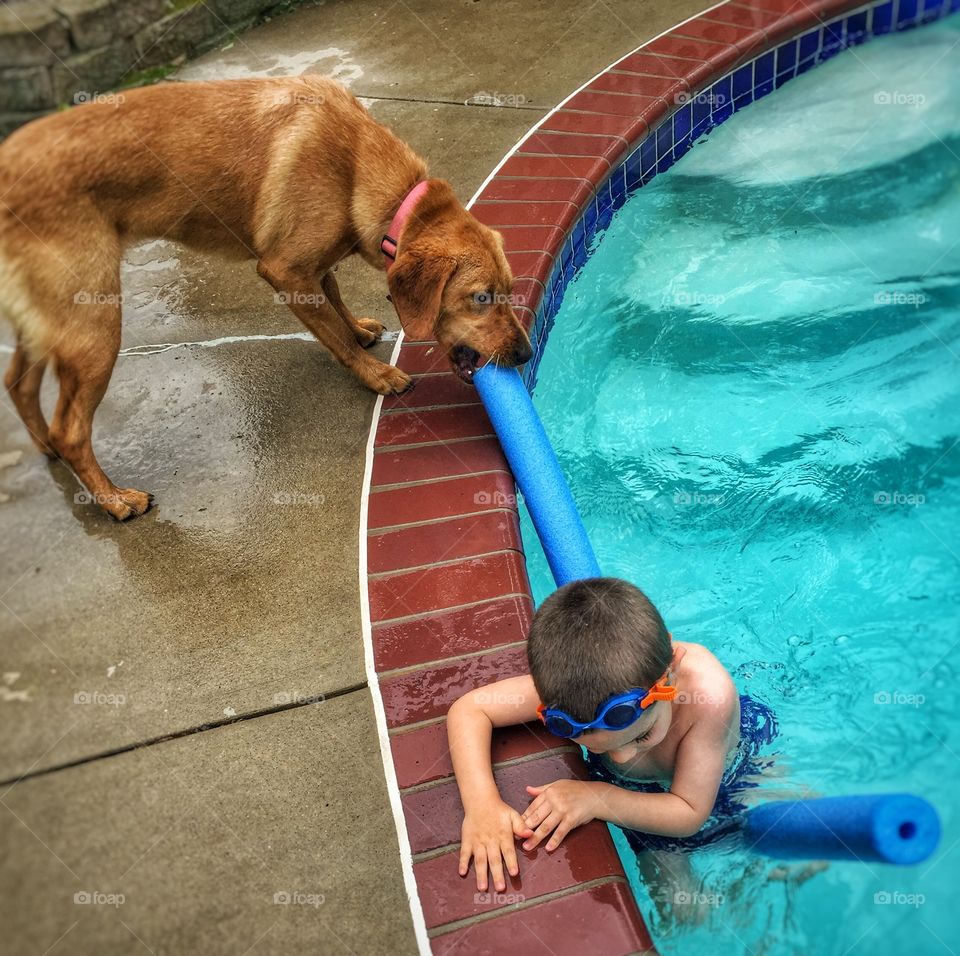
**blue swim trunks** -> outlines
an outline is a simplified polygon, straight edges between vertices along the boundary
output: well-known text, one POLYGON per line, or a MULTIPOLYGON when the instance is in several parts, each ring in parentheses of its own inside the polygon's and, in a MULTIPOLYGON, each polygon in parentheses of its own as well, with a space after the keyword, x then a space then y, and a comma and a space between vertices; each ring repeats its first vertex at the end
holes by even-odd
MULTIPOLYGON (((717 797, 711 816, 700 830, 692 836, 680 838, 662 836, 623 829, 626 837, 636 852, 648 850, 669 851, 698 849, 716 841, 732 830, 737 817, 748 808, 742 797, 743 791, 758 786, 754 778, 772 763, 772 758, 760 756, 760 750, 778 735, 777 717, 766 704, 748 695, 740 695, 740 740, 732 762, 722 778, 717 797)), ((666 792, 666 788, 655 782, 633 781, 615 774, 608 769, 600 756, 587 752, 587 762, 592 778, 637 792, 652 793, 666 792)))

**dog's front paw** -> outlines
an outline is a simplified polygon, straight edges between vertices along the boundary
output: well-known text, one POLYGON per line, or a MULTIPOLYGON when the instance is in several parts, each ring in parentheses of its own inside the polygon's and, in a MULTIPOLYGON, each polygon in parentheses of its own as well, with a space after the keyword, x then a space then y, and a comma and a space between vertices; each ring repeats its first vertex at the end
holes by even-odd
POLYGON ((125 521, 143 515, 150 507, 153 500, 152 495, 132 488, 126 489, 117 489, 116 493, 108 496, 102 501, 102 506, 111 516, 120 521, 125 521))
POLYGON ((399 394, 414 386, 413 380, 409 375, 396 367, 383 363, 378 363, 376 367, 364 377, 365 384, 374 391, 384 395, 399 394))
POLYGON ((359 328, 356 335, 358 343, 365 348, 379 341, 386 327, 380 322, 374 319, 368 318, 359 318, 355 320, 359 328))

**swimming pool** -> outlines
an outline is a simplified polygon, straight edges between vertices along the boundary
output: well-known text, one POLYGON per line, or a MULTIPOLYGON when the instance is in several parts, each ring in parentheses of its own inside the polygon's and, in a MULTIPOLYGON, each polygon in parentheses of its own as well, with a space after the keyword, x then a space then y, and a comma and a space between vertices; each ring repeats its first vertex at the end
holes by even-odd
MULTIPOLYGON (((626 202, 567 288, 538 371, 534 400, 564 468, 604 573, 628 577, 652 596, 676 636, 710 646, 733 673, 741 690, 769 702, 780 718, 779 763, 787 777, 769 781, 770 790, 806 786, 822 794, 908 789, 930 798, 944 815, 942 850, 914 870, 838 864, 797 888, 767 880, 776 863, 747 859, 734 846, 697 855, 694 866, 715 901, 703 926, 683 929, 659 919, 629 857, 623 858, 639 902, 663 952, 864 952, 880 943, 933 953, 960 943, 949 905, 960 868, 954 847, 960 838, 952 794, 958 771, 954 645, 960 614, 957 562, 960 311, 960 26, 954 18, 913 33, 876 40, 826 64, 738 114, 626 202)), ((554 586, 527 514, 521 516, 533 596, 541 601, 554 586)))

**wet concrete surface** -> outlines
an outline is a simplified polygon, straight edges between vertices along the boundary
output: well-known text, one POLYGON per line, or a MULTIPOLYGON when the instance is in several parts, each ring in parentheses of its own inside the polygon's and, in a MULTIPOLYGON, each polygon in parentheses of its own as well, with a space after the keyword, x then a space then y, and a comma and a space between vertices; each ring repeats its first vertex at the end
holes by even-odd
POLYGON ((185 954, 306 952, 343 955, 416 952, 382 774, 377 774, 379 755, 369 693, 365 692, 237 723, 25 781, 4 792, 4 852, 0 858, 0 919, 4 953, 185 954), (369 766, 371 773, 343 772, 369 766))
MULTIPOLYGON (((341 693, 336 707, 356 717, 354 744, 376 755, 376 730, 368 719, 359 608, 357 536, 365 444, 375 399, 312 340, 247 262, 228 262, 161 241, 127 250, 124 267, 124 348, 95 424, 95 449, 114 480, 154 493, 157 506, 145 517, 119 525, 84 500, 80 486, 65 467, 38 456, 5 395, 0 407, 0 782, 87 760, 0 792, 0 841, 11 848, 0 884, 0 896, 15 899, 14 952, 42 951, 58 939, 47 931, 75 918, 73 904, 44 894, 49 850, 19 834, 21 811, 31 805, 70 829, 71 852, 121 856, 143 836, 158 806, 181 792, 160 793, 151 753, 163 751, 176 773, 214 791, 230 763, 209 757, 205 741, 226 740, 235 765, 258 758, 258 723, 271 720, 280 749, 306 733, 306 716, 257 716, 234 726, 153 744, 160 737, 341 693)), ((354 0, 304 7, 236 38, 232 46, 185 65, 174 79, 329 72, 346 83, 467 199, 499 159, 548 108, 614 59, 701 7, 702 3, 445 0, 391 4, 354 0), (463 104, 483 92, 507 104, 496 108, 463 104)), ((247 857, 190 876, 174 859, 147 854, 143 879, 156 885, 149 907, 177 933, 153 951, 238 952, 279 948, 250 930, 246 883, 239 881, 226 911, 184 899, 221 892, 220 882, 255 865, 247 857), (225 919, 237 932, 210 936, 209 919, 225 919)), ((267 761, 261 775, 280 774, 282 788, 235 792, 229 815, 245 816, 249 841, 268 841, 264 805, 298 787, 348 813, 349 792, 316 769, 337 761, 343 752, 322 735, 302 742, 288 775, 267 761)), ((358 871, 384 874, 375 894, 401 894, 392 823, 375 849, 339 825, 298 822, 297 836, 319 852, 345 852, 358 871)), ((356 311, 398 328, 382 275, 351 259, 337 273, 344 300, 356 311)), ((368 788, 379 815, 386 811, 382 766, 376 758, 347 761, 350 786, 368 788)), ((365 952, 370 925, 347 908, 329 924, 354 951, 365 952)), ((218 857, 224 833, 199 817, 189 825, 194 854, 218 857)), ((71 952, 132 951, 132 937, 93 934, 63 948, 71 952)), ((257 932, 268 932, 270 916, 255 908, 257 932)), ((400 906, 378 908, 377 920, 393 921, 400 906)), ((313 716, 332 709, 331 702, 303 706, 313 716)), ((0 324, 0 350, 13 342, 9 328, 0 324)), ((56 390, 48 380, 44 404, 51 409, 56 390)), ((393 345, 384 341, 374 351, 386 360, 393 345)), ((83 919, 103 920, 102 910, 83 910, 83 919)))

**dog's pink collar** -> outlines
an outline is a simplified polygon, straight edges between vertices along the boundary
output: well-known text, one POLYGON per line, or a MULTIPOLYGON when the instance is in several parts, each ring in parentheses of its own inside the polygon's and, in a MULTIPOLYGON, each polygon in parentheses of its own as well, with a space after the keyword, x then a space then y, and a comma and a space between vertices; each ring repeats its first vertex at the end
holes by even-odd
POLYGON ((428 181, 421 181, 411 189, 402 202, 390 225, 387 233, 383 238, 380 245, 381 252, 384 254, 386 267, 388 270, 395 260, 399 240, 402 230, 416 203, 426 192, 428 185, 428 181))

